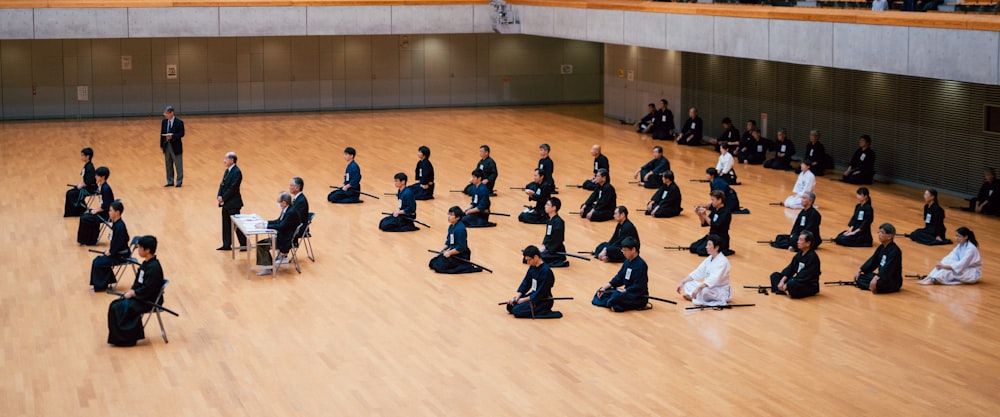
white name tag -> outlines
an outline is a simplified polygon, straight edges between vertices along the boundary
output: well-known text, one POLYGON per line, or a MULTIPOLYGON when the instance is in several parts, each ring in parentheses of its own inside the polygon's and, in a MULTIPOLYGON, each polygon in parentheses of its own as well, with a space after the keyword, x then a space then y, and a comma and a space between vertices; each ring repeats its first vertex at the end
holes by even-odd
POLYGON ((349 173, 345 173, 345 182, 349 182, 350 180, 350 176, 349 176, 350 174, 349 173))
POLYGON ((547 236, 551 235, 552 231, 552 225, 547 225, 546 234, 547 236))
POLYGON ((626 281, 630 280, 631 276, 632 269, 627 267, 625 275, 625 279, 626 281))
POLYGON ((861 221, 864 220, 864 213, 863 211, 859 211, 858 213, 857 220, 861 221))
POLYGON ((81 177, 85 175, 85 169, 82 169, 81 172, 81 177))
POLYGON ((455 242, 454 234, 449 234, 449 244, 454 246, 455 242))
POLYGON ((763 152, 763 150, 762 145, 758 145, 757 148, 757 152, 763 152))
POLYGON ((864 161, 866 156, 866 154, 862 153, 860 156, 860 161, 864 161))
POLYGON ((144 283, 144 275, 145 271, 141 269, 138 277, 137 280, 140 284, 144 283))
POLYGON ((718 214, 714 214, 716 215, 713 215, 713 218, 712 223, 717 222, 718 218, 718 214))
POLYGON ((880 267, 884 267, 886 263, 886 255, 882 255, 880 263, 880 267))
POLYGON ((695 121, 694 123, 693 121, 691 124, 691 129, 695 129, 696 125, 695 121))
POLYGON ((785 153, 786 151, 786 145, 781 145, 780 150, 781 153, 785 153))
POLYGON ((418 175, 419 177, 423 177, 422 169, 418 169, 418 175))
POLYGON ((402 206, 403 202, 400 198, 398 201, 399 205, 398 203, 398 209, 402 209, 402 206))
POLYGON ((598 200, 600 200, 602 198, 603 194, 603 190, 599 190, 598 193, 598 200))
POLYGON ((925 215, 925 223, 927 224, 931 223, 931 214, 929 213, 925 215))
POLYGON ((595 161, 594 164, 594 169, 596 172, 599 168, 598 166, 598 162, 595 161))
POLYGON ((668 193, 668 191, 664 191, 662 195, 661 199, 665 199, 667 197, 668 193))
POLYGON ((801 261, 798 265, 797 273, 800 272, 804 268, 805 264, 802 262, 801 261))
POLYGON ((543 170, 544 166, 543 163, 539 163, 539 168, 537 169, 542 170, 543 170))
POLYGON ((472 203, 473 205, 477 205, 478 203, 478 194, 474 194, 473 196, 472 203))
POLYGON ((484 168, 483 164, 480 164, 479 167, 480 170, 483 170, 484 168))
POLYGON ((661 120, 664 122, 668 121, 667 120, 666 116, 664 114, 662 117, 661 115, 661 120))
POLYGON ((804 227, 806 222, 806 218, 807 217, 803 216, 801 217, 800 218, 800 227, 804 227))
POLYGON ((812 157, 814 154, 814 149, 811 149, 809 152, 809 156, 812 157))
POLYGON ((530 292, 532 292, 536 291, 537 287, 537 280, 533 278, 532 281, 530 289, 530 292))

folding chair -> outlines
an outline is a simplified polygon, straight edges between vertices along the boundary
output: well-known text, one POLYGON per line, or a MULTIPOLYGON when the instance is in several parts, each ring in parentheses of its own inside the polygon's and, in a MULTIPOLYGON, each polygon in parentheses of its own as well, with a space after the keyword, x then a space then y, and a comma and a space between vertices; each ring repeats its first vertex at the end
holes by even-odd
POLYGON ((293 242, 293 256, 304 240, 307 252, 307 256, 311 261, 316 262, 311 244, 311 239, 310 229, 315 213, 313 212, 308 213, 308 221, 303 225, 304 229, 301 234, 301 236, 293 242))
POLYGON ((92 208, 95 202, 100 203, 100 193, 90 193, 84 190, 86 194, 83 198, 87 209, 92 208))
MULTIPOLYGON (((145 328, 151 318, 154 314, 157 317, 162 337, 165 343, 169 343, 164 327, 161 316, 162 309, 155 306, 149 311, 142 314, 148 315, 143 322, 143 328, 145 328)), ((162 306, 165 289, 169 283, 170 280, 164 279, 161 289, 154 302, 154 303, 162 306)))
POLYGON ((141 236, 134 236, 131 240, 127 254, 123 253, 121 257, 125 259, 125 262, 114 266, 112 268, 114 272, 115 282, 111 284, 111 287, 116 289, 118 283, 120 283, 124 277, 126 270, 131 269, 134 276, 137 272, 138 261, 134 254, 138 246, 138 242, 141 236))

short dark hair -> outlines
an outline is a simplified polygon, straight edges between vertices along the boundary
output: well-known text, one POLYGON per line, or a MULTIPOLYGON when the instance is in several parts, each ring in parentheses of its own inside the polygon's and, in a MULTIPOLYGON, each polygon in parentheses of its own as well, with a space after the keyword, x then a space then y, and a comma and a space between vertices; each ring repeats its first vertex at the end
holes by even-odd
POLYGON ((724 117, 721 122, 723 124, 732 124, 732 121, 730 117, 724 117))
POLYGON ((719 144, 720 149, 724 149, 728 150, 730 145, 729 144, 728 142, 724 141, 720 141, 719 144))
POLYGON ((884 223, 879 226, 879 229, 884 231, 884 232, 894 236, 896 234, 896 230, 894 226, 892 224, 888 223, 884 223))
POLYGON ((172 106, 168 105, 167 105, 164 110, 164 112, 168 113, 172 113, 174 112, 174 108, 172 106))
POLYGON ((96 169, 95 174, 97 176, 98 176, 102 177, 106 179, 110 176, 110 172, 108 168, 105 166, 101 166, 96 169))
POLYGON ((488 153, 490 153, 490 148, 489 146, 484 144, 480 146, 480 149, 486 151, 488 153))
POLYGON ((670 181, 674 181, 675 177, 674 178, 674 173, 670 170, 666 170, 661 174, 663 178, 669 179, 670 181))
POLYGON ((449 213, 454 215, 456 218, 460 218, 464 216, 464 211, 458 206, 452 206, 448 211, 449 213))
POLYGON ((607 178, 609 173, 608 174, 608 170, 605 168, 599 168, 596 174, 602 177, 607 178))
POLYGON ((720 190, 713 190, 710 192, 710 196, 718 199, 723 202, 725 202, 726 197, 724 192, 720 190))
POLYGON ((747 122, 748 123, 752 124, 752 125, 756 126, 756 121, 752 119, 748 119, 747 122))
POLYGON ((344 149, 344 153, 352 156, 356 156, 356 150, 352 147, 347 147, 344 149))
POLYGON ((551 197, 549 200, 550 204, 558 211, 561 207, 561 201, 559 198, 555 197, 551 197))
POLYGON ((545 175, 544 171, 540 168, 535 168, 534 171, 535 172, 540 176, 543 177, 545 177, 545 175))
POLYGON ((639 241, 633 237, 629 236, 624 239, 621 243, 621 247, 624 248, 634 249, 638 250, 639 246, 639 241))
POLYGON ((151 235, 140 236, 137 242, 137 245, 149 251, 150 253, 155 254, 157 249, 158 243, 156 237, 151 235))
POLYGON ((402 172, 399 172, 394 175, 394 179, 403 181, 404 183, 407 182, 408 178, 406 174, 402 172))
POLYGON ((111 208, 120 213, 124 213, 124 206, 120 199, 116 199, 110 204, 110 208, 111 208))
POLYGON ((419 152, 425 156, 425 158, 429 158, 431 153, 431 150, 426 146, 421 146, 418 148, 418 152, 419 152))
POLYGON ((661 99, 660 102, 663 103, 663 104, 665 108, 668 104, 668 100, 666 99, 661 99))
POLYGON ((533 245, 528 246, 522 250, 522 254, 524 257, 531 258, 538 257, 540 256, 540 252, 539 248, 533 245))
POLYGON ((799 235, 800 236, 804 236, 807 242, 809 242, 810 246, 810 247, 814 246, 814 242, 815 237, 813 233, 811 231, 807 230, 802 230, 799 235))
POLYGON ((721 237, 715 234, 710 234, 706 237, 707 241, 712 242, 714 247, 722 249, 721 248, 721 241, 722 241, 721 237))
POLYGON ((618 211, 619 214, 624 215, 627 219, 628 215, 628 211, 627 207, 623 206, 619 206, 614 210, 618 211))
POLYGON ((860 139, 863 139, 870 145, 872 141, 870 135, 866 134, 862 134, 861 136, 860 134, 860 139))
POLYGON ((718 172, 715 167, 708 167, 705 172, 709 175, 713 177, 717 177, 718 176, 718 172))
POLYGON ((539 146, 540 149, 544 149, 546 152, 550 152, 550 145, 544 143, 540 145, 539 146))
POLYGON ((484 177, 485 175, 483 170, 478 168, 475 168, 471 173, 472 176, 480 179, 484 177))
POLYGON ((93 149, 89 147, 86 147, 81 150, 81 154, 82 154, 88 157, 88 159, 92 159, 94 155, 93 149))
POLYGON ((658 152, 662 154, 663 153, 663 149, 662 146, 656 145, 658 146, 654 146, 653 149, 654 152, 658 152))
POLYGON ((304 188, 304 182, 302 178, 300 177, 294 177, 290 180, 295 184, 296 184, 299 189, 301 192, 304 188))

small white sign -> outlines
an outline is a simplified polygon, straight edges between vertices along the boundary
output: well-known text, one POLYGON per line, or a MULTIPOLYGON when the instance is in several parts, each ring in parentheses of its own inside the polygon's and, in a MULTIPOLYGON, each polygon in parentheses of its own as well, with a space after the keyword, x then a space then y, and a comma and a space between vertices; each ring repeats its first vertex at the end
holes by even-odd
POLYGON ((628 70, 627 73, 627 80, 630 81, 634 81, 635 77, 635 75, 634 70, 628 70))
POLYGON ((78 86, 77 89, 77 97, 78 101, 89 101, 89 87, 87 86, 78 86))
POLYGON ((127 55, 123 55, 122 57, 121 55, 121 69, 124 70, 131 70, 132 68, 132 56, 127 55))
POLYGON ((175 64, 168 64, 166 67, 166 78, 169 79, 177 79, 177 65, 175 64))
POLYGON ((560 74, 567 75, 572 74, 573 72, 573 65, 571 64, 562 64, 560 68, 560 74))

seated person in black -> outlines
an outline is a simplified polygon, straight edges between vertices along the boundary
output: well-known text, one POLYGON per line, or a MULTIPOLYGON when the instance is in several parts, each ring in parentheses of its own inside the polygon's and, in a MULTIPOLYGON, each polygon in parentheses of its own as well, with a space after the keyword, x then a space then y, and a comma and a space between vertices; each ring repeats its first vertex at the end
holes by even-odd
POLYGON ((761 137, 760 131, 754 130, 750 132, 750 140, 741 145, 738 159, 741 163, 746 164, 759 165, 764 163, 768 152, 773 146, 770 140, 761 137))
POLYGON ((634 178, 639 180, 639 185, 648 188, 657 188, 662 184, 661 179, 662 173, 670 169, 670 163, 668 159, 663 156, 663 148, 657 145, 653 147, 652 152, 653 159, 648 162, 635 171, 634 178))
MULTIPOLYGON (((610 172, 609 162, 607 157, 602 154, 601 146, 594 144, 591 149, 591 154, 594 158, 594 163, 593 176, 590 178, 584 181, 581 187, 586 190, 592 191, 597 188, 596 178, 598 170, 603 169, 610 172)), ((608 176, 608 181, 610 184, 610 176, 608 176)))
POLYGON ((292 195, 284 191, 279 194, 277 202, 281 210, 278 219, 267 221, 266 228, 276 231, 276 242, 269 238, 260 241, 257 245, 256 264, 264 267, 256 274, 260 276, 272 274, 272 267, 273 262, 271 254, 272 244, 276 244, 279 255, 278 262, 282 262, 287 256, 293 245, 294 233, 301 223, 299 212, 292 208, 292 195))
POLYGON ((984 182, 975 198, 971 199, 969 208, 964 210, 971 211, 978 213, 995 215, 1000 214, 1000 183, 998 183, 995 168, 988 168, 984 174, 984 182))
POLYGON ((554 304, 551 290, 554 285, 554 275, 549 265, 542 260, 539 249, 534 246, 528 246, 522 252, 523 261, 530 265, 516 293, 506 304, 507 311, 517 318, 559 318, 563 315, 557 311, 551 311, 554 304))
POLYGON ((413 193, 415 200, 429 200, 434 198, 433 194, 434 190, 434 169, 432 164, 429 160, 430 154, 430 149, 426 146, 420 146, 418 149, 418 161, 415 170, 415 182, 408 187, 413 193))
POLYGON ((668 101, 665 99, 660 99, 660 106, 655 116, 651 132, 652 139, 657 140, 668 140, 673 138, 675 128, 673 112, 668 109, 668 101))
POLYGON ((697 114, 697 109, 693 107, 689 110, 689 117, 682 126, 681 133, 677 135, 676 143, 683 145, 697 146, 702 144, 703 130, 703 123, 701 118, 697 114))
POLYGON ((156 257, 157 241, 154 236, 144 236, 139 238, 137 244, 139 257, 143 259, 131 289, 110 304, 108 312, 108 325, 109 333, 107 343, 117 346, 134 346, 138 340, 144 339, 144 330, 141 318, 142 314, 150 311, 157 302, 162 306, 163 300, 159 299, 164 283, 163 271, 159 262, 156 257))
POLYGON ((892 224, 884 223, 879 227, 877 235, 880 243, 873 254, 859 269, 854 278, 857 287, 862 290, 869 290, 874 294, 890 293, 899 291, 903 282, 902 275, 902 256, 901 251, 894 241, 896 230, 892 224))
POLYGON ((65 199, 64 217, 75 217, 81 215, 88 210, 84 198, 97 192, 96 172, 92 161, 93 155, 93 151, 90 147, 82 149, 80 158, 85 164, 81 173, 82 181, 68 190, 65 199))
POLYGON ((617 224, 613 234, 609 241, 600 243, 594 250, 594 257, 599 259, 604 262, 622 262, 625 258, 621 250, 623 241, 627 238, 632 237, 638 246, 639 242, 639 236, 637 230, 634 225, 628 218, 628 211, 626 207, 622 206, 618 206, 614 211, 614 218, 617 224))
POLYGON ((872 184, 875 171, 875 152, 870 148, 871 142, 871 137, 866 134, 862 134, 859 140, 859 147, 855 152, 850 161, 850 164, 843 174, 842 181, 853 184, 872 184))
POLYGON ((674 181, 674 175, 672 171, 668 170, 663 172, 662 177, 662 184, 658 190, 654 193, 647 204, 645 214, 650 215, 656 218, 665 218, 674 217, 678 215, 683 211, 681 191, 674 181))
POLYGON ((710 204, 707 206, 700 206, 696 207, 695 212, 699 217, 702 227, 709 227, 709 232, 702 238, 690 244, 689 251, 700 256, 709 256, 707 249, 707 244, 709 235, 714 235, 719 237, 720 241, 719 247, 722 254, 728 257, 736 253, 730 249, 730 238, 729 231, 732 219, 732 215, 726 207, 725 202, 726 196, 721 190, 712 190, 710 193, 710 204))
POLYGON ((925 204, 923 209, 924 221, 925 226, 910 233, 909 237, 915 242, 926 245, 948 245, 952 244, 952 240, 945 238, 947 229, 944 223, 945 216, 945 212, 938 203, 938 193, 936 189, 925 189, 923 196, 925 204))
POLYGON ((416 207, 416 201, 413 194, 412 187, 407 187, 406 184, 408 179, 405 173, 400 172, 394 175, 394 184, 397 189, 397 196, 398 204, 397 209, 381 220, 379 226, 380 230, 388 232, 404 232, 420 230, 413 224, 417 217, 416 207))
POLYGON ((120 200, 116 200, 109 206, 109 219, 111 223, 111 241, 108 249, 93 260, 90 277, 90 284, 95 292, 107 290, 109 285, 116 282, 113 270, 113 266, 125 263, 131 255, 129 247, 129 235, 126 225, 121 218, 124 208, 120 200))
MULTIPOLYGON (((479 154, 481 159, 477 164, 475 169, 480 169, 483 173, 482 184, 485 185, 490 196, 495 196, 494 188, 498 175, 497 165, 490 155, 490 147, 487 145, 482 145, 479 149, 479 154)), ((462 191, 466 194, 471 196, 473 194, 474 186, 470 184, 462 191)))
POLYGON ((468 227, 495 227, 496 223, 489 222, 489 217, 491 204, 489 191, 486 185, 482 183, 484 174, 482 170, 477 169, 472 172, 470 181, 474 188, 473 189, 470 205, 464 212, 461 222, 468 227))
POLYGON ((785 128, 779 128, 777 131, 777 140, 774 144, 775 157, 764 162, 764 167, 766 168, 782 170, 792 170, 791 165, 792 158, 795 154, 795 150, 794 143, 787 138, 787 134, 785 128))
POLYGON ((566 251, 564 243, 565 237, 565 223, 558 214, 558 211, 561 207, 561 201, 556 197, 552 197, 545 204, 544 209, 550 219, 546 224, 546 231, 540 249, 540 255, 543 261, 551 267, 565 267, 570 266, 564 251, 566 251))
POLYGON ((744 147, 748 144, 753 140, 752 132, 757 129, 756 120, 747 120, 746 125, 746 129, 740 138, 738 144, 731 144, 730 150, 732 149, 735 157, 738 157, 740 153, 744 151, 744 147))
POLYGON ((437 255, 430 260, 428 266, 437 273, 454 274, 481 272, 482 268, 470 263, 471 253, 467 240, 467 231, 465 226, 461 221, 463 214, 462 208, 454 206, 449 209, 447 220, 450 223, 444 245, 437 255))
POLYGON ((616 205, 616 193, 614 187, 607 182, 607 174, 606 170, 602 169, 598 171, 597 182, 599 187, 595 189, 587 200, 580 206, 580 214, 582 218, 586 218, 593 222, 599 222, 613 219, 613 212, 616 205))
POLYGON ((625 259, 621 268, 612 280, 598 289, 592 301, 593 306, 607 307, 616 312, 622 312, 630 310, 640 310, 648 308, 648 267, 646 263, 639 255, 639 242, 632 238, 626 238, 622 243, 622 250, 625 259))
POLYGON ((554 170, 554 163, 549 156, 550 150, 550 146, 544 143, 539 146, 539 153, 540 157, 537 168, 544 174, 544 182, 550 186, 553 193, 555 193, 554 170))
POLYGON ((725 203, 727 208, 731 214, 748 214, 750 213, 749 209, 741 209, 738 195, 734 189, 729 184, 726 180, 720 177, 716 168, 714 167, 706 168, 706 178, 709 182, 710 186, 710 191, 718 190, 724 193, 725 197, 725 203))
POLYGON ((114 194, 110 186, 107 182, 110 172, 107 167, 102 166, 95 170, 95 176, 97 183, 98 190, 101 200, 101 205, 96 208, 90 209, 81 216, 78 229, 77 242, 81 245, 85 245, 89 246, 96 245, 100 232, 100 225, 107 221, 111 204, 115 201, 114 194))
POLYGON ((873 210, 871 205, 870 194, 869 190, 865 187, 859 187, 856 194, 858 203, 855 208, 848 225, 849 229, 840 233, 833 241, 838 245, 852 247, 871 247, 873 243, 871 231, 871 227, 873 220, 873 210))
POLYGON ((803 194, 801 201, 803 207, 795 219, 793 226, 789 234, 785 235, 776 235, 771 247, 782 249, 787 249, 792 252, 796 251, 798 236, 801 232, 807 230, 811 232, 815 238, 813 241, 812 249, 818 249, 821 243, 820 230, 822 216, 814 206, 816 196, 814 192, 810 191, 803 194))
POLYGON ((647 105, 648 111, 647 115, 643 116, 636 124, 638 126, 636 131, 639 133, 650 133, 652 130, 654 122, 658 113, 658 112, 654 103, 650 103, 647 105))
POLYGON ((361 191, 360 182, 362 178, 361 172, 358 164, 355 160, 356 154, 356 150, 352 147, 348 147, 344 149, 343 157, 348 163, 345 170, 343 185, 328 194, 328 201, 332 203, 342 204, 361 203, 360 196, 361 191))
POLYGON ((775 294, 783 295, 787 294, 793 299, 802 298, 819 294, 819 280, 821 273, 821 265, 820 260, 811 244, 816 240, 810 231, 804 230, 799 235, 796 245, 798 249, 787 267, 780 272, 775 272, 770 275, 771 287, 775 294))
POLYGON ((534 181, 525 185, 524 192, 527 196, 529 200, 535 203, 534 207, 527 208, 517 217, 520 222, 532 224, 545 224, 548 220, 548 216, 545 212, 544 208, 545 204, 551 196, 552 192, 552 184, 546 181, 542 169, 534 169, 534 181))
POLYGON ((820 141, 820 132, 814 129, 810 131, 809 143, 806 146, 805 155, 804 157, 812 161, 810 169, 816 177, 820 177, 824 175, 828 162, 828 158, 825 151, 825 147, 820 141))
POLYGON ((729 144, 729 147, 734 153, 740 144, 740 131, 734 127, 732 120, 728 117, 724 117, 721 122, 723 129, 723 133, 716 138, 711 138, 707 141, 713 145, 717 153, 721 144, 725 143, 729 144))

